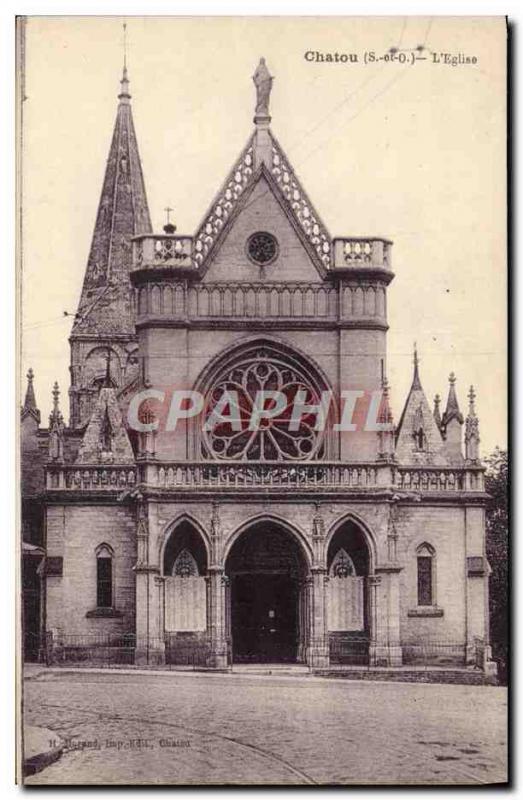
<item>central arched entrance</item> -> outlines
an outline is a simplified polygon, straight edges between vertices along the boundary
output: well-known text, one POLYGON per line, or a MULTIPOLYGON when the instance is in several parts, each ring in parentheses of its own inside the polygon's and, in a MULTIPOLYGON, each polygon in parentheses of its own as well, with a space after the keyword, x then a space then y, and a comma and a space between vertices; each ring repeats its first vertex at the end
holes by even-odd
POLYGON ((290 663, 304 660, 307 633, 303 610, 306 591, 307 564, 300 544, 290 532, 274 521, 268 520, 255 523, 234 542, 226 561, 225 570, 229 580, 229 628, 232 645, 232 658, 234 663, 290 663))

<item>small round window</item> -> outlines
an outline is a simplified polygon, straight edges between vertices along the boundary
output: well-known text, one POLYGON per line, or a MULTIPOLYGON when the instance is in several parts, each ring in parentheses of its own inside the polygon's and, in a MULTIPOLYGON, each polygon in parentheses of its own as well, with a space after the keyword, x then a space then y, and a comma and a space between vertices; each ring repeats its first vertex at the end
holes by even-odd
POLYGON ((276 238, 271 234, 267 232, 256 232, 250 236, 247 242, 247 253, 250 259, 255 263, 259 265, 266 265, 272 262, 277 257, 278 251, 278 246, 276 238))

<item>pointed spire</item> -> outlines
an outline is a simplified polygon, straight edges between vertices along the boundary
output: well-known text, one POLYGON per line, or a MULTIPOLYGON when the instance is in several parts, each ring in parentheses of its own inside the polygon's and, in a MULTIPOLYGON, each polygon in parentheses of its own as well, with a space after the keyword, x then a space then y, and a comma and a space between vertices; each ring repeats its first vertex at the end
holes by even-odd
POLYGON ((434 395, 434 408, 433 413, 434 419, 439 429, 441 426, 441 417, 440 408, 441 398, 439 394, 434 395))
POLYGON ((134 335, 131 307, 129 274, 132 264, 132 236, 152 232, 142 170, 131 109, 126 57, 125 53, 116 119, 102 189, 80 301, 72 332, 73 339, 76 333, 101 334, 105 333, 134 335))
POLYGON ((392 423, 393 419, 390 403, 389 397, 390 391, 388 380, 386 376, 384 376, 381 381, 382 395, 382 401, 381 408, 379 416, 379 422, 388 423, 392 423))
POLYGON ((475 403, 476 395, 472 384, 468 393, 469 405, 468 413, 465 424, 465 458, 469 461, 479 461, 479 445, 480 441, 479 430, 479 421, 476 414, 475 403))
POLYGON ((462 445, 462 432, 461 427, 464 421, 463 416, 460 411, 455 387, 456 381, 456 376, 452 371, 449 377, 449 390, 445 412, 442 417, 441 430, 445 443, 445 447, 449 460, 453 465, 457 465, 461 464, 463 460, 462 445))
POLYGON ((451 420, 456 419, 460 425, 463 424, 463 417, 460 410, 455 388, 456 378, 454 372, 451 372, 449 376, 449 390, 446 409, 442 418, 442 425, 446 428, 451 420))
POLYGON ((382 399, 378 419, 378 423, 390 426, 385 430, 378 431, 378 458, 385 461, 394 460, 395 440, 395 431, 393 423, 393 417, 389 399, 389 386, 387 378, 384 374, 381 381, 382 391, 382 399))
POLYGON ((418 390, 422 388, 419 376, 419 361, 416 341, 414 344, 413 360, 414 368, 413 379, 412 383, 411 390, 418 390))
POLYGON ((447 464, 447 460, 441 431, 437 424, 422 387, 419 374, 419 358, 416 342, 414 348, 413 360, 414 368, 412 384, 397 428, 395 456, 399 463, 408 464, 430 464, 443 466, 447 464))
POLYGON ((60 392, 58 382, 55 381, 52 392, 53 402, 53 407, 49 419, 49 439, 48 446, 49 458, 54 461, 63 461, 64 449, 63 435, 65 427, 62 414, 59 408, 59 400, 60 392))
POLYGON ((36 420, 39 425, 40 421, 40 412, 37 407, 33 384, 34 374, 32 368, 29 368, 27 375, 27 387, 24 402, 22 409, 22 420, 29 415, 30 415, 36 420))

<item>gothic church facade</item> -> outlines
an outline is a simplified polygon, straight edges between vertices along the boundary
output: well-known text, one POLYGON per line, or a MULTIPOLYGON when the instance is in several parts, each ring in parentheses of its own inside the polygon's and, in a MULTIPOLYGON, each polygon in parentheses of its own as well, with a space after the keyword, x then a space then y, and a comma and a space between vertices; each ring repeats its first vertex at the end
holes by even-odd
POLYGON ((338 663, 393 667, 415 663, 488 664, 488 567, 485 554, 485 497, 473 388, 466 420, 461 413, 452 374, 445 412, 428 406, 415 353, 412 385, 397 426, 393 422, 386 379, 387 293, 392 279, 392 241, 379 237, 331 237, 270 127, 269 102, 272 80, 263 58, 255 72, 256 106, 253 131, 194 235, 179 235, 169 222, 162 233, 153 234, 132 114, 126 69, 122 78, 117 114, 81 296, 70 339, 69 423, 64 422, 56 385, 48 428, 41 427, 31 371, 21 421, 24 559, 40 599, 25 610, 26 630, 37 644, 25 652, 51 660, 109 660, 147 664, 183 663, 221 669, 243 662, 298 662, 320 671, 338 663), (309 414, 292 427, 288 408, 257 426, 223 424, 207 429, 202 421, 226 389, 238 392, 240 416, 252 413, 257 391, 279 391, 290 402, 301 391, 309 404, 330 392, 335 399, 322 431, 309 414), (165 424, 169 406, 159 401, 185 389, 205 398, 205 409, 197 418, 180 412, 174 430, 165 424), (341 400, 347 390, 360 392, 354 410, 355 430, 340 430, 341 400), (377 430, 368 430, 362 422, 377 391, 380 398, 377 430), (134 397, 147 397, 139 412, 140 431, 128 424, 134 397))

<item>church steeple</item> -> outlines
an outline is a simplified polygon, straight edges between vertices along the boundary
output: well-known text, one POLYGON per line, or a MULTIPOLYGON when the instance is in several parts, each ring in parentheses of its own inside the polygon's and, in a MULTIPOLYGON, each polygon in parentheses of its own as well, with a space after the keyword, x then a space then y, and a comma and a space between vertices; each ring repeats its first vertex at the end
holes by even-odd
POLYGON ((81 297, 72 333, 107 334, 130 334, 134 332, 131 315, 129 273, 131 266, 131 237, 138 234, 148 233, 152 230, 131 107, 127 67, 124 59, 116 118, 88 260, 81 297))
POLYGON ((111 374, 118 388, 135 377, 136 368, 129 356, 136 339, 131 298, 130 271, 132 267, 132 236, 151 233, 152 229, 130 100, 129 79, 125 54, 124 58, 116 117, 80 300, 70 339, 71 353, 70 423, 73 428, 84 425, 90 417, 106 368, 106 355, 108 348, 112 349, 111 374))

